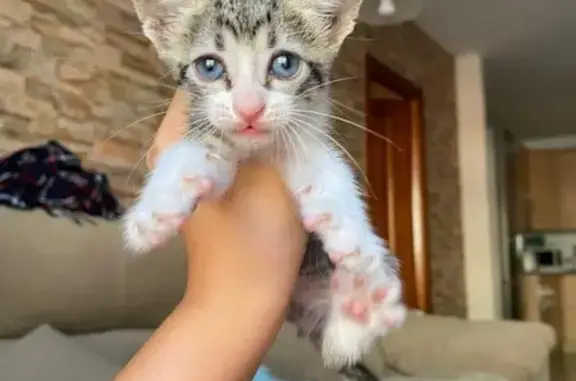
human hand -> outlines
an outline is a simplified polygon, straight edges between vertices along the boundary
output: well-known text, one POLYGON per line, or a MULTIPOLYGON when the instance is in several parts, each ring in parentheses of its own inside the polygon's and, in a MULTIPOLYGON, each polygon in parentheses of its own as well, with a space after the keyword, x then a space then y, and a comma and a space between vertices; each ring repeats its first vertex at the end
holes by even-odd
MULTIPOLYGON (((280 303, 287 303, 304 253, 305 237, 292 196, 275 170, 257 163, 248 163, 241 166, 235 182, 229 191, 220 199, 200 202, 192 216, 184 225, 182 230, 186 239, 189 257, 189 266, 187 296, 193 296, 196 302, 208 295, 216 301, 215 293, 222 292, 222 299, 230 299, 235 291, 254 292, 254 297, 261 299, 266 295, 280 303)), ((153 167, 157 155, 170 145, 180 139, 186 133, 186 119, 187 101, 185 93, 177 92, 164 120, 159 129, 147 160, 149 166, 153 167)))
MULTIPOLYGON (((305 236, 292 196, 274 169, 253 162, 241 167, 234 183, 229 191, 217 200, 201 201, 182 228, 188 252, 188 276, 187 289, 183 300, 114 381, 202 380, 209 381, 243 381, 251 378, 284 321, 284 316, 305 250, 305 236)), ((146 163, 153 168, 157 155, 183 137, 186 131, 186 94, 177 93, 155 138, 146 163)))

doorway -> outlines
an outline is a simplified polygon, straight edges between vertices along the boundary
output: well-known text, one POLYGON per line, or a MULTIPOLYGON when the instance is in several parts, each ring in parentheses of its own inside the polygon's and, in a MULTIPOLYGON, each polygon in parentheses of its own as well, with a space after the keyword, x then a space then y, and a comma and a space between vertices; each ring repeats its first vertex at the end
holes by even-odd
POLYGON ((386 239, 392 252, 399 258, 401 267, 400 271, 404 286, 404 299, 408 307, 430 312, 431 304, 429 281, 429 263, 424 143, 423 96, 420 89, 379 62, 374 57, 366 55, 366 118, 367 128, 373 132, 366 137, 366 171, 370 186, 369 193, 369 202, 371 218, 379 235, 386 239))

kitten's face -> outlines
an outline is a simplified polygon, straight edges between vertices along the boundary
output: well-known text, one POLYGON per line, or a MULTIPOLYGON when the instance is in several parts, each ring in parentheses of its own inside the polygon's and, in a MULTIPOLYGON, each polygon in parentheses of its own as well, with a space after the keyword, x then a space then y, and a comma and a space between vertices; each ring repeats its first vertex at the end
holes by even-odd
POLYGON ((165 20, 150 27, 147 33, 155 43, 161 55, 179 74, 183 86, 193 94, 195 101, 191 111, 191 130, 217 131, 239 146, 257 148, 278 142, 290 145, 296 131, 301 138, 324 133, 327 125, 325 115, 329 110, 327 85, 331 65, 343 39, 353 26, 349 12, 357 12, 358 0, 315 0, 316 4, 303 0, 161 0, 169 3, 194 1, 196 9, 186 16, 173 9, 175 20, 171 30, 165 20))

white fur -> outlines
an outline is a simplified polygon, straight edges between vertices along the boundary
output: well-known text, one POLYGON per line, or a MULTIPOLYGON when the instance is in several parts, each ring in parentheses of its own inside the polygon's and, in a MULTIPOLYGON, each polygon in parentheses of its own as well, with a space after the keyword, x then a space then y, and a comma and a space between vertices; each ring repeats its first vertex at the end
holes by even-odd
MULTIPOLYGON (((258 156, 264 160, 273 159, 299 203, 301 215, 306 225, 324 215, 330 218, 313 228, 320 238, 327 254, 346 256, 338 262, 333 276, 342 286, 328 289, 327 303, 322 292, 312 293, 305 291, 294 299, 304 299, 317 309, 328 314, 322 342, 322 352, 325 363, 331 367, 350 365, 359 360, 375 340, 403 322, 406 310, 401 301, 401 282, 389 263, 390 255, 383 240, 376 235, 371 225, 352 170, 336 149, 329 146, 330 114, 327 84, 311 88, 299 96, 294 95, 310 73, 310 67, 305 63, 291 80, 282 80, 269 76, 269 63, 276 51, 286 50, 328 67, 341 42, 352 31, 360 0, 284 0, 282 6, 298 10, 313 25, 325 25, 325 11, 341 12, 336 25, 325 31, 325 38, 305 45, 278 30, 276 47, 270 48, 267 43, 267 26, 262 27, 252 42, 238 41, 224 30, 224 51, 219 51, 209 33, 189 47, 181 29, 189 25, 181 20, 197 16, 206 2, 199 1, 193 11, 176 7, 165 10, 161 24, 155 19, 143 25, 165 60, 191 63, 186 76, 196 99, 190 112, 190 136, 166 150, 159 158, 155 169, 148 179, 136 204, 125 217, 125 236, 129 247, 136 251, 146 251, 176 233, 182 218, 191 212, 204 191, 189 179, 212 183, 217 193, 225 190, 233 181, 238 159, 248 156, 258 156), (258 128, 269 133, 264 138, 237 134, 240 120, 233 108, 248 95, 263 100, 267 107, 258 122, 258 128), (200 78, 193 62, 206 54, 216 54, 224 63, 232 88, 228 90, 226 81, 207 82, 200 78), (369 310, 367 322, 349 316, 343 307, 352 300, 365 303, 369 310), (225 136, 233 144, 211 152, 207 140, 219 142, 211 132, 225 136), (374 290, 387 290, 385 299, 376 301, 372 298, 374 290), (356 287, 354 283, 358 275, 366 281, 363 287, 356 287), (169 25, 168 30, 157 30, 160 25, 169 25)), ((182 0, 166 0, 158 5, 163 7, 182 0)), ((262 0, 258 3, 264 8, 267 4, 262 0)))
MULTIPOLYGON (((322 345, 322 353, 327 366, 334 367, 352 364, 360 359, 368 350, 376 337, 384 335, 390 328, 386 326, 386 320, 391 319, 397 325, 403 324, 406 308, 400 303, 401 295, 401 281, 384 260, 390 255, 382 239, 375 234, 372 228, 351 169, 336 150, 328 150, 316 144, 308 144, 305 161, 297 164, 284 163, 285 177, 290 187, 297 195, 300 204, 302 218, 306 219, 327 213, 331 214, 331 221, 317 231, 327 253, 359 253, 345 258, 341 266, 350 274, 361 274, 367 278, 368 293, 355 294, 352 289, 331 293, 331 307, 322 345), (385 288, 388 292, 387 296, 381 304, 373 304, 369 322, 361 325, 341 313, 342 304, 351 299, 365 300, 370 298, 370 292, 379 287, 385 288)), ((342 282, 351 279, 339 279, 342 282)), ((337 270, 335 276, 339 275, 337 270)))
MULTIPOLYGON (((317 144, 309 144, 301 147, 305 155, 299 160, 288 160, 278 163, 287 183, 298 199, 303 218, 314 217, 326 213, 332 214, 331 222, 318 231, 327 252, 351 253, 357 251, 359 255, 350 257, 343 262, 343 268, 352 274, 362 274, 367 279, 367 291, 358 293, 351 288, 331 293, 331 305, 322 345, 322 354, 327 366, 336 367, 354 363, 366 352, 377 337, 385 335, 390 328, 386 323, 387 319, 397 326, 403 324, 406 308, 400 303, 401 293, 401 284, 396 274, 391 271, 385 260, 389 254, 382 241, 374 232, 371 226, 351 170, 342 158, 334 151, 329 151, 317 144), (369 300, 371 291, 379 287, 387 288, 388 294, 383 303, 370 303, 371 317, 367 323, 360 323, 342 313, 342 304, 349 299, 369 300)), ((178 226, 170 222, 156 217, 186 214, 192 210, 199 194, 193 190, 182 186, 182 179, 188 177, 210 179, 221 192, 233 181, 235 166, 228 161, 206 160, 207 149, 196 142, 184 141, 168 149, 159 159, 156 170, 152 174, 142 192, 140 200, 127 215, 125 229, 127 242, 132 249, 141 251, 150 249, 160 237, 167 238, 175 233, 178 226)))
POLYGON ((164 241, 176 233, 182 218, 187 216, 193 209, 201 194, 198 188, 201 183, 192 181, 196 179, 200 180, 207 179, 212 180, 216 191, 226 190, 232 180, 235 169, 234 162, 225 161, 217 156, 209 158, 210 151, 199 143, 188 140, 184 140, 167 149, 164 154, 159 157, 155 170, 150 174, 146 184, 142 189, 139 200, 129 211, 124 218, 125 239, 129 248, 137 252, 147 252, 158 243, 164 241))

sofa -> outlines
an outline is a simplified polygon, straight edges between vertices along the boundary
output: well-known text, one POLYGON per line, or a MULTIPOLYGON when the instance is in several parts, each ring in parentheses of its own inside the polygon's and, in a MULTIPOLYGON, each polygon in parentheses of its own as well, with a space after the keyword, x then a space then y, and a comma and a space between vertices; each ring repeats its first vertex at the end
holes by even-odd
MULTIPOLYGON (((120 230, 117 223, 99 220, 79 225, 68 219, 51 217, 42 211, 18 211, 0 207, 0 364, 13 362, 15 348, 34 332, 39 336, 64 343, 62 336, 100 355, 118 369, 133 355, 156 327, 172 309, 182 295, 185 286, 186 260, 182 241, 177 239, 147 255, 134 257, 124 251, 120 230)), ((381 379, 416 381, 427 380, 545 381, 549 379, 549 356, 556 342, 553 330, 544 324, 506 321, 468 321, 459 318, 428 315, 412 310, 405 325, 380 341, 362 363, 363 369, 381 379)), ((369 380, 365 374, 352 379, 351 372, 340 374, 323 368, 319 354, 308 342, 298 337, 293 326, 286 324, 266 358, 265 363, 276 377, 283 380, 304 381, 369 380)), ((71 368, 85 360, 68 363, 71 368)), ((36 352, 47 352, 38 346, 36 352)), ((42 381, 52 381, 44 376, 42 381)))

